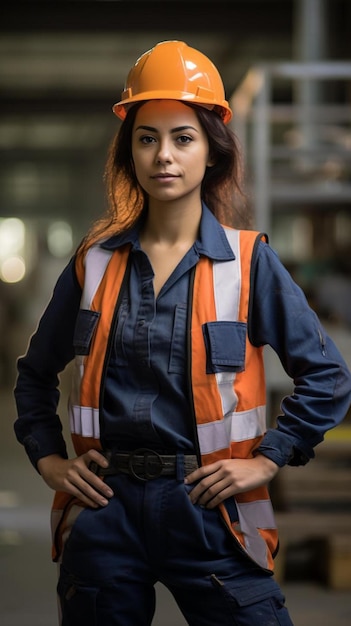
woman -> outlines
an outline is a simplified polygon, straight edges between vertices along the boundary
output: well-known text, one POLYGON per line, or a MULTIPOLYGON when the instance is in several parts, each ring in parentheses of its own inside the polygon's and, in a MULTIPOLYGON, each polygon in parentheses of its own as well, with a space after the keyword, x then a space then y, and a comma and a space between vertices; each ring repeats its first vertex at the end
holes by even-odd
POLYGON ((123 121, 106 165, 110 213, 94 226, 59 279, 52 298, 25 355, 18 362, 16 435, 47 484, 56 491, 52 513, 54 560, 60 562, 59 594, 63 626, 116 625, 145 626, 151 623, 155 608, 154 584, 159 580, 170 589, 188 623, 197 626, 292 624, 281 592, 272 575, 278 539, 267 486, 283 464, 306 464, 325 432, 341 421, 350 405, 350 375, 345 363, 298 288, 261 235, 249 230, 237 230, 223 225, 232 211, 233 191, 239 191, 240 164, 235 138, 226 125, 231 117, 220 76, 207 57, 180 41, 160 42, 140 58, 130 72, 122 98, 113 110, 123 121), (295 382, 295 392, 284 400, 276 428, 266 430, 264 372, 261 348, 270 344, 295 382), (57 410, 58 373, 75 357, 76 366, 70 402, 70 422, 76 458, 68 459, 57 410))

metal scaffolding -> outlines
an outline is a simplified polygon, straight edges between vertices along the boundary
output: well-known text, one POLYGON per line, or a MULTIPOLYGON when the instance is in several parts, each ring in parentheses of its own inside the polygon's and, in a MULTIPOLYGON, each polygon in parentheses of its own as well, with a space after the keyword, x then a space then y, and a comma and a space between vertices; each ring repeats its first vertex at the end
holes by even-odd
POLYGON ((251 68, 231 98, 231 105, 234 111, 233 128, 241 142, 248 174, 248 187, 252 196, 256 228, 270 232, 273 207, 279 201, 281 209, 286 201, 299 203, 308 200, 322 203, 331 202, 351 203, 351 103, 328 101, 328 85, 337 83, 346 93, 351 84, 351 62, 325 62, 307 63, 284 62, 259 64, 251 68), (296 86, 305 83, 324 84, 323 97, 316 101, 311 98, 295 102, 296 86), (291 95, 290 103, 280 103, 274 99, 276 87, 284 84, 291 95))

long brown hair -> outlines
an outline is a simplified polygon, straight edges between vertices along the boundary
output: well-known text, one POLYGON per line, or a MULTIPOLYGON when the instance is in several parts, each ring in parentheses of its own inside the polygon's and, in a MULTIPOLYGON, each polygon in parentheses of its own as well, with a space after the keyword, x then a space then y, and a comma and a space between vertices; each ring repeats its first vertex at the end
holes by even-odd
MULTIPOLYGON (((212 212, 222 224, 239 228, 251 228, 251 215, 245 203, 245 197, 241 189, 242 177, 242 162, 239 146, 235 135, 229 127, 225 125, 217 113, 204 108, 186 103, 194 109, 203 128, 206 133, 209 144, 210 157, 214 165, 207 167, 202 184, 202 198, 212 212)), ((81 245, 81 249, 88 247, 98 240, 128 229, 133 225, 148 204, 148 196, 140 186, 135 175, 132 153, 132 132, 137 111, 145 102, 139 102, 130 108, 118 132, 111 143, 106 162, 104 179, 106 187, 108 207, 106 213, 94 223, 81 245)))

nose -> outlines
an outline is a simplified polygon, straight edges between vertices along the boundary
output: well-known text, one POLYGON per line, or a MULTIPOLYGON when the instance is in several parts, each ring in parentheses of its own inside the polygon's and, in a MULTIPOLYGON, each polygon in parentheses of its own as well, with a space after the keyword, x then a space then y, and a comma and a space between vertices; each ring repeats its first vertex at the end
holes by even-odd
POLYGON ((156 157, 156 162, 161 164, 164 163, 168 163, 172 161, 172 157, 171 148, 169 141, 167 139, 163 139, 165 140, 160 141, 159 146, 156 157))

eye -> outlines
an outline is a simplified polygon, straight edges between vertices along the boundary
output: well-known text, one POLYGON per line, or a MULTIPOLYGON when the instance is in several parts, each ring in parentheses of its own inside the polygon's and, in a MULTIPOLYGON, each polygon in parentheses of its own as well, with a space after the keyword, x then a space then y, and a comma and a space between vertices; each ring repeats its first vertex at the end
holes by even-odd
POLYGON ((193 141, 192 137, 188 135, 181 135, 177 137, 177 141, 182 144, 184 144, 189 143, 193 141))
POLYGON ((139 139, 140 143, 145 144, 147 145, 152 143, 156 141, 157 140, 153 137, 149 135, 143 135, 142 137, 141 135, 139 139))

